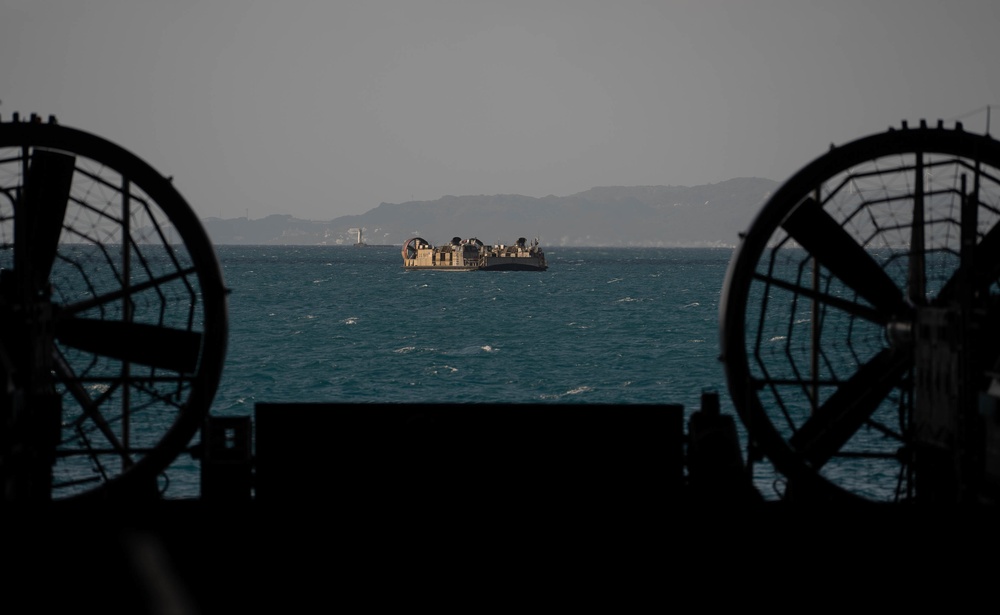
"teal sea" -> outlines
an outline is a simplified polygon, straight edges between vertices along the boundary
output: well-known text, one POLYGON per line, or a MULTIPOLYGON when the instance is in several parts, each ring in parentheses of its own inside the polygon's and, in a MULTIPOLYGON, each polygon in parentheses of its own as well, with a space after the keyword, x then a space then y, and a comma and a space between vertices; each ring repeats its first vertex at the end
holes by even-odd
MULTIPOLYGON (((211 412, 219 416, 252 416, 255 403, 325 402, 583 404, 682 404, 688 412, 699 409, 702 390, 718 390, 724 412, 732 413, 719 356, 719 298, 732 250, 723 248, 589 248, 545 247, 549 268, 546 272, 466 272, 404 271, 397 246, 216 246, 229 296, 229 338, 224 370, 211 412)), ((198 464, 182 455, 169 471, 168 498, 198 495, 198 464)))
POLYGON ((404 271, 397 247, 219 247, 218 252, 229 294, 230 340, 225 371, 214 407, 220 412, 239 411, 256 402, 329 401, 374 402, 649 403, 698 401, 702 387, 722 386, 722 368, 718 362, 718 299, 731 250, 599 249, 549 249, 550 270, 543 272, 466 272, 404 271))

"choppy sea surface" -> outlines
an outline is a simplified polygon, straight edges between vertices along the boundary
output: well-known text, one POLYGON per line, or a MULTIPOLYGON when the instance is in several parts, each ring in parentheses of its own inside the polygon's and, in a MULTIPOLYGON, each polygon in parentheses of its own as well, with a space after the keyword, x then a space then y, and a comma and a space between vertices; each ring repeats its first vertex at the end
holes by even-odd
POLYGON ((718 361, 718 300, 731 249, 549 249, 547 272, 467 272, 405 271, 397 247, 221 247, 217 249, 229 295, 230 339, 225 370, 214 406, 220 412, 244 409, 256 402, 326 401, 417 402, 690 403, 699 399, 702 387, 721 387, 723 370, 718 361))
MULTIPOLYGON (((698 410, 703 389, 719 391, 723 412, 733 413, 719 357, 719 299, 732 250, 723 248, 546 248, 547 272, 452 272, 404 270, 398 246, 216 246, 229 296, 229 338, 224 370, 212 408, 214 416, 252 416, 255 403, 326 402, 455 403, 478 402, 576 404, 683 404, 687 413, 698 410)), ((198 493, 198 464, 181 457, 170 469, 167 497, 189 497, 198 493)))

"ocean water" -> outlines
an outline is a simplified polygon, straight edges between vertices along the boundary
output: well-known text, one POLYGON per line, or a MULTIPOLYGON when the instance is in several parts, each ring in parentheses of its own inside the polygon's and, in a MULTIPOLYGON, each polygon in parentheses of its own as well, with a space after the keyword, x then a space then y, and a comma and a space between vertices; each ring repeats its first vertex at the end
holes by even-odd
MULTIPOLYGON (((391 246, 217 246, 217 253, 229 294, 229 338, 224 370, 211 412, 219 416, 253 416, 254 404, 304 402, 635 404, 664 403, 683 404, 687 412, 698 410, 703 389, 718 390, 723 412, 733 413, 719 356, 719 298, 732 249, 594 248, 545 247, 549 269, 544 272, 451 272, 403 270, 399 247, 391 246)), ((169 470, 167 497, 189 497, 198 493, 198 464, 182 455, 169 470)))
POLYGON ((257 402, 337 401, 366 402, 690 403, 698 401, 702 387, 721 387, 723 371, 718 361, 718 299, 731 250, 550 248, 548 272, 466 272, 404 271, 397 247, 222 247, 217 248, 226 283, 231 289, 229 306, 230 338, 225 369, 214 407, 220 413, 244 411, 257 402))

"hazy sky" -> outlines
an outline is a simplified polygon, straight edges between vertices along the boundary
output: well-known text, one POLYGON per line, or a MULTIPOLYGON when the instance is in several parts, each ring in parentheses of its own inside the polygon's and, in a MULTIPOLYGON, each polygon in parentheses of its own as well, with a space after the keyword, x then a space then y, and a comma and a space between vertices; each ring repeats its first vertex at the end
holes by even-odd
POLYGON ((169 176, 200 216, 259 218, 274 212, 321 221, 364 212, 382 203, 472 194, 566 195, 606 185, 696 185, 752 175, 782 181, 836 143, 840 144, 909 121, 963 118, 968 130, 985 131, 987 106, 993 106, 992 135, 1000 129, 1000 1, 854 0, 529 1, 367 0, 169 0, 4 0, 0 13, 0 115, 6 122, 13 112, 56 115, 60 123, 96 133, 127 148, 169 176))

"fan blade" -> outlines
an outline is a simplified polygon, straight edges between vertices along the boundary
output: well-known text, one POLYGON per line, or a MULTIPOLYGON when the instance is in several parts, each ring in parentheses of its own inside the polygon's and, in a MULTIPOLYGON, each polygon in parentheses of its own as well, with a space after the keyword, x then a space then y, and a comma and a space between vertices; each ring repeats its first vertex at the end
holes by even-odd
POLYGON ((996 277, 1000 276, 1000 224, 997 224, 985 235, 976 248, 975 260, 979 286, 983 288, 988 287, 996 277))
POLYGON ((108 421, 101 413, 99 407, 91 397, 89 391, 84 387, 63 355, 59 350, 55 349, 53 353, 53 370, 83 410, 83 414, 75 422, 77 427, 86 419, 91 420, 112 447, 121 457, 125 463, 130 463, 131 459, 128 452, 112 429, 108 421))
POLYGON ((912 353, 886 348, 876 355, 845 382, 813 414, 789 440, 792 447, 817 470, 834 456, 874 412, 904 375, 912 363, 912 353))
POLYGON ((39 291, 45 288, 54 262, 68 202, 75 166, 75 157, 43 149, 36 149, 32 152, 30 165, 25 177, 23 198, 16 213, 17 251, 21 257, 15 268, 23 268, 32 289, 39 291))
POLYGON ((197 332, 132 322, 110 321, 81 318, 65 318, 58 321, 55 328, 55 338, 65 345, 99 355, 183 373, 193 373, 197 366, 203 336, 197 332))
MULTIPOLYGON (((990 231, 986 233, 976 246, 974 256, 975 270, 973 274, 973 281, 976 290, 985 290, 1000 274, 1000 223, 992 227, 990 231)), ((955 299, 955 295, 958 291, 960 270, 956 270, 955 274, 945 283, 932 303, 939 306, 955 299)))
POLYGON ((887 274, 845 230, 811 197, 801 203, 786 217, 781 226, 822 265, 885 315, 897 314, 904 306, 902 292, 887 274))
MULTIPOLYGON (((1000 275, 1000 224, 995 224, 982 238, 975 246, 972 260, 974 264, 974 269, 970 274, 970 281, 974 286, 973 291, 985 291, 1000 275)), ((944 285, 933 302, 934 305, 943 305, 952 300, 956 299, 955 295, 958 291, 962 272, 959 268, 944 285)))

